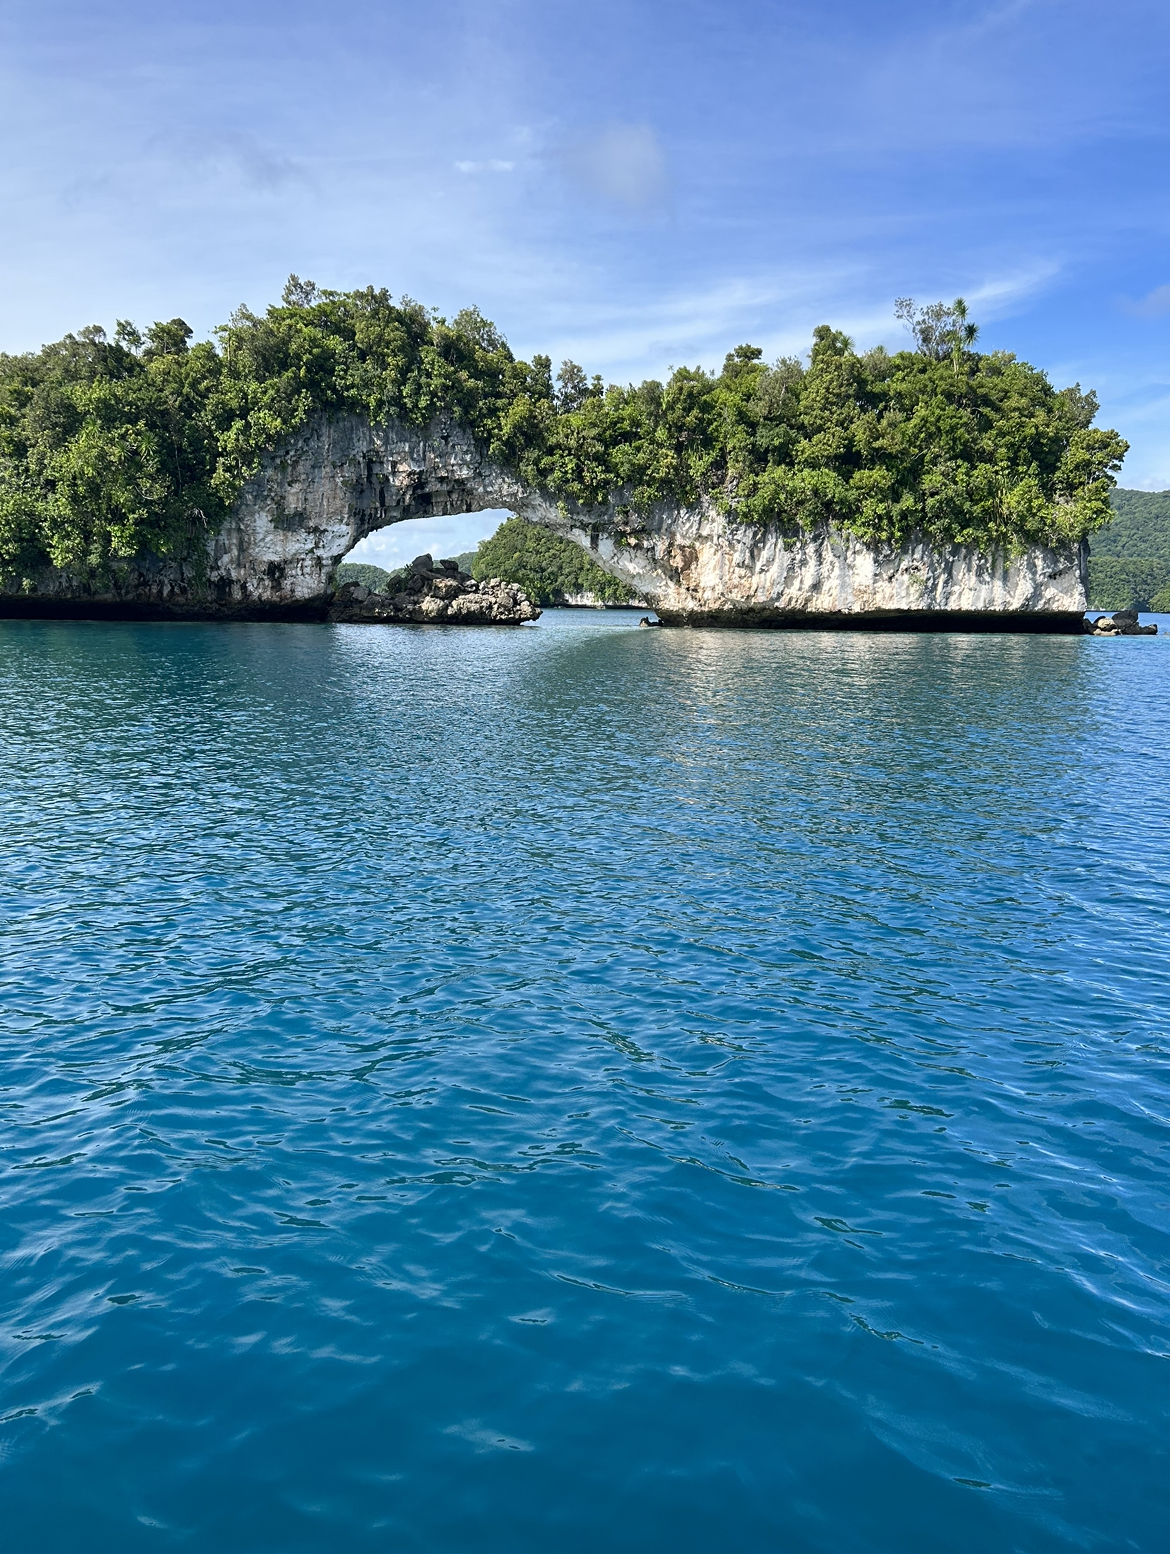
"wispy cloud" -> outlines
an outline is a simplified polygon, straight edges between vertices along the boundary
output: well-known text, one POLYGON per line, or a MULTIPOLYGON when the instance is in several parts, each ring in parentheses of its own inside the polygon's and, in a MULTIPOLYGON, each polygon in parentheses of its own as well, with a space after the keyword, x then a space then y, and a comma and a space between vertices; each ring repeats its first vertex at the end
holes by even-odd
POLYGON ((807 348, 809 332, 843 278, 839 270, 829 267, 820 271, 794 269, 762 276, 730 278, 713 286, 667 290, 632 301, 595 303, 578 308, 573 330, 558 331, 552 343, 555 356, 567 355, 582 361, 588 369, 616 379, 660 376, 675 365, 717 365, 731 345, 750 339, 774 355, 807 348))
POLYGON ((572 137, 560 149, 555 157, 565 174, 578 186, 607 200, 634 210, 646 210, 662 203, 668 186, 666 159, 657 134, 650 125, 612 122, 572 137))
POLYGON ((210 174, 242 183, 251 190, 261 193, 279 193, 291 187, 310 185, 311 180, 306 164, 300 159, 266 145, 254 136, 238 133, 219 136, 205 148, 200 159, 203 166, 210 174))
POLYGON ((1155 288, 1141 299, 1121 298, 1121 306, 1124 311, 1136 317, 1151 319, 1163 317, 1170 313, 1170 284, 1164 284, 1155 288))
MULTIPOLYGON (((894 286, 889 287, 889 300, 874 305, 873 292, 881 283, 870 266, 853 258, 814 266, 795 264, 763 274, 727 279, 713 286, 666 290, 633 303, 583 305, 578 309, 575 329, 558 332, 550 348, 614 379, 660 376, 671 366, 683 364, 717 366, 730 346, 747 340, 761 346, 769 358, 808 350, 813 326, 826 321, 845 330, 865 347, 882 341, 894 349, 902 344, 903 328, 893 315, 894 286)), ((924 293, 924 301, 964 294, 978 322, 987 323, 1008 313, 1044 289, 1061 270, 1058 262, 1042 260, 976 280, 961 275, 924 293)))
POLYGON ((515 162, 509 160, 495 159, 481 161, 469 160, 455 160, 454 165, 455 169, 461 173, 467 175, 484 172, 495 173, 505 173, 512 172, 515 167, 515 162))
POLYGON ((1026 298, 1036 295, 1059 275, 1063 267, 1060 261, 1053 259, 1042 259, 987 279, 965 291, 966 300, 981 308, 985 317, 994 317, 1008 311, 1026 298))

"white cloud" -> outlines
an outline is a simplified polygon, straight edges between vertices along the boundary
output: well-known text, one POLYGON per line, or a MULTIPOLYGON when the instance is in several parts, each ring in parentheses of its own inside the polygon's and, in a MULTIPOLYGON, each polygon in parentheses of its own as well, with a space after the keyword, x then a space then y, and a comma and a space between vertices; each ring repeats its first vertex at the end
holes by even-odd
POLYGON ((498 159, 492 159, 484 161, 460 160, 455 161, 454 166, 461 174, 472 174, 480 172, 489 172, 500 173, 513 171, 515 166, 513 161, 498 159))

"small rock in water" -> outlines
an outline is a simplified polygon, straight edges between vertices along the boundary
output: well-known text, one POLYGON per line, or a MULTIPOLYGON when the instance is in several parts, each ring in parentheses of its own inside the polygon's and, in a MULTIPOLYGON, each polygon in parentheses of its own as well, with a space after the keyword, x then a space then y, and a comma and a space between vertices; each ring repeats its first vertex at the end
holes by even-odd
POLYGON ((1122 610, 1113 613, 1112 616, 1101 616, 1094 620, 1085 620, 1085 633, 1096 635, 1111 636, 1158 635, 1157 624, 1141 625, 1137 610, 1122 610))
POLYGON ((428 554, 412 562, 409 577, 392 595, 370 590, 362 585, 347 583, 332 596, 327 619, 343 623, 383 624, 448 622, 468 625, 519 624, 538 619, 541 613, 518 585, 496 579, 484 584, 460 573, 456 562, 442 562, 435 568, 428 554))

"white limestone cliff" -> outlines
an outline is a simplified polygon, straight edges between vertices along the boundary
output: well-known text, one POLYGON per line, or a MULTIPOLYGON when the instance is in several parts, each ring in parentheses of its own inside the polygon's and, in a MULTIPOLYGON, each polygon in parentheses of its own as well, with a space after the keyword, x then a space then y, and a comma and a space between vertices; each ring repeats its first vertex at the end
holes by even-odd
MULTIPOLYGON (((772 614, 855 616, 905 612, 1018 613, 1085 612, 1084 558, 1076 545, 1060 550, 1033 546, 1012 554, 985 552, 974 546, 932 546, 919 537, 897 548, 872 546, 849 534, 829 529, 803 533, 744 526, 709 504, 654 513, 638 534, 593 533, 593 559, 651 601, 664 619, 755 615, 763 625, 772 614)), ((567 530, 582 544, 592 543, 588 529, 567 530)))

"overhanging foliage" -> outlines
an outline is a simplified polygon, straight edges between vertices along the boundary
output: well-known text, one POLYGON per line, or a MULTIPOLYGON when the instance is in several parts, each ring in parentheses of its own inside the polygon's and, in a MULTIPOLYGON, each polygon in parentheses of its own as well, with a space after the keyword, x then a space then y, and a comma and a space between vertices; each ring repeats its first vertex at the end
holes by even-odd
POLYGON ((260 316, 241 308, 213 341, 190 345, 190 329, 178 318, 145 332, 120 323, 112 341, 96 326, 27 356, 0 356, 0 572, 11 579, 50 564, 95 570, 140 551, 199 554, 192 537, 218 526, 262 456, 317 412, 351 412, 423 426, 443 414, 466 425, 489 456, 569 505, 611 507, 629 533, 652 504, 710 499, 741 523, 799 527, 831 522, 869 541, 898 542, 916 530, 939 543, 974 542, 986 547, 1077 541, 1109 520, 1108 494, 1127 446, 1115 432, 1092 428, 1096 396, 1052 388, 1045 375, 1005 352, 979 353, 962 304, 924 310, 899 302, 918 342, 915 351, 857 353, 844 333, 818 327, 809 357, 765 365, 757 347, 738 346, 717 373, 681 367, 664 383, 608 387, 567 361, 554 381, 549 357, 518 361, 493 325, 471 308, 448 322, 407 298, 395 303, 386 291, 325 292, 292 276, 281 303, 260 316))

